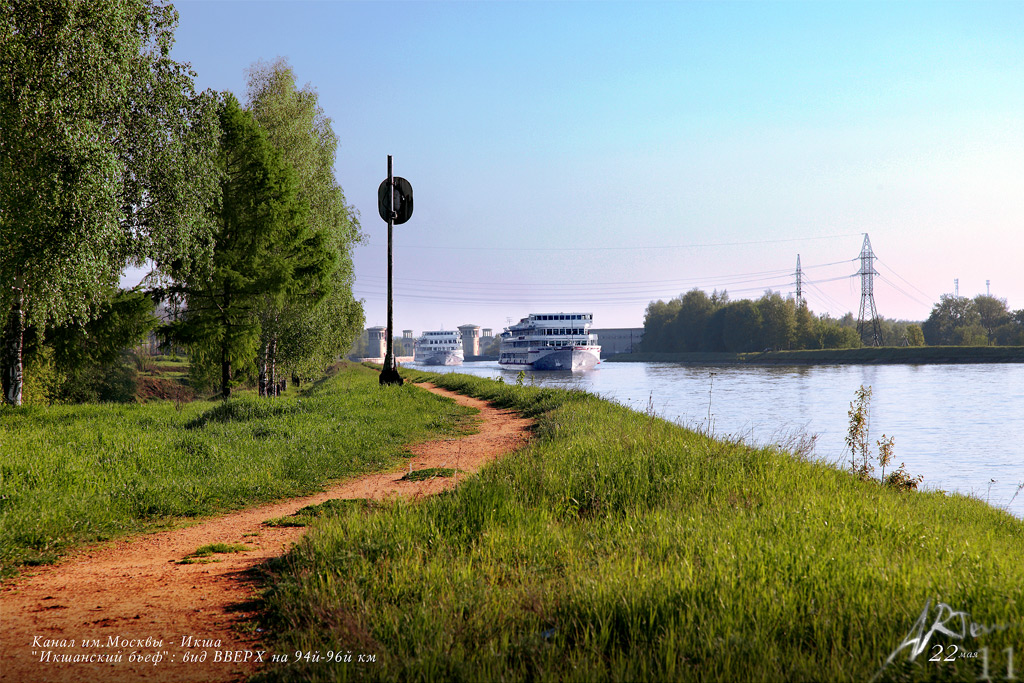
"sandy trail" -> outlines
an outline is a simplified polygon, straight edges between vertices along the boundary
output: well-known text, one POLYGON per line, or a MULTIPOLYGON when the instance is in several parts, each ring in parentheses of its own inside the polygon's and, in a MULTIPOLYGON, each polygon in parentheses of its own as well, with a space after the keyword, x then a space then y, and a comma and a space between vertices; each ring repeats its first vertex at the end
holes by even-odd
MULTIPOLYGON (((270 558, 284 554, 304 533, 303 527, 267 527, 263 522, 333 498, 423 497, 456 485, 455 478, 437 478, 420 482, 401 482, 402 471, 360 477, 338 483, 323 493, 233 513, 185 528, 139 536, 80 551, 56 565, 39 569, 6 584, 0 592, 0 681, 7 683, 154 681, 214 682, 243 680, 275 654, 259 644, 260 633, 245 633, 237 627, 254 616, 254 576, 250 570, 270 558), (251 546, 248 552, 215 555, 221 561, 204 564, 177 564, 202 545, 218 542, 251 546)), ((530 421, 481 401, 422 383, 424 388, 481 410, 478 434, 423 443, 413 447, 412 468, 453 467, 468 473, 527 442, 530 421)))

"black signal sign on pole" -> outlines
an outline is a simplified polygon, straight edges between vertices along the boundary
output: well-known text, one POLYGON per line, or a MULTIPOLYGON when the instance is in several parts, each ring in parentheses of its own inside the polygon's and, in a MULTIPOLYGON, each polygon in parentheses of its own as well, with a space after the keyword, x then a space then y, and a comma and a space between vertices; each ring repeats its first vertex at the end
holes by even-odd
POLYGON ((393 177, 394 188, 392 193, 388 192, 388 180, 383 180, 378 189, 378 207, 381 218, 386 221, 391 218, 394 225, 402 224, 409 220, 413 211, 413 192, 411 184, 406 179, 399 177, 393 177))
POLYGON ((392 167, 392 156, 388 155, 387 162, 388 176, 380 185, 378 191, 379 214, 383 220, 387 222, 387 314, 386 353, 382 370, 379 379, 380 385, 403 385, 403 380, 397 370, 397 365, 393 350, 393 297, 392 282, 393 260, 393 225, 405 223, 411 216, 413 209, 413 198, 411 184, 403 178, 393 176, 392 167))

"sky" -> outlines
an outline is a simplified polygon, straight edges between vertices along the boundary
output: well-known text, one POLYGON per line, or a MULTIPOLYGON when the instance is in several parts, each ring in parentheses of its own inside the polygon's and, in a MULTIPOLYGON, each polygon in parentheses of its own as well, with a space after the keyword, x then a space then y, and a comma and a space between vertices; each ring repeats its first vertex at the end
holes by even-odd
POLYGON ((367 326, 386 324, 386 223, 377 215, 377 189, 392 154, 395 174, 411 181, 415 210, 408 223, 394 228, 395 330, 449 329, 469 322, 497 331, 531 312, 592 311, 595 327, 642 327, 646 304, 694 289, 727 290, 731 298, 759 298, 768 289, 792 296, 799 254, 808 305, 817 313, 857 315, 860 302, 859 255, 866 233, 877 257, 874 295, 880 316, 923 321, 944 292, 1005 297, 1011 309, 1024 308, 1024 13, 1024 3, 956 2, 273 2, 184 0, 175 4, 180 16, 173 57, 192 65, 199 89, 230 90, 245 102, 246 70, 257 61, 286 57, 300 83, 314 86, 340 140, 335 170, 348 202, 358 211, 364 242, 354 250, 355 296, 364 300, 367 326))

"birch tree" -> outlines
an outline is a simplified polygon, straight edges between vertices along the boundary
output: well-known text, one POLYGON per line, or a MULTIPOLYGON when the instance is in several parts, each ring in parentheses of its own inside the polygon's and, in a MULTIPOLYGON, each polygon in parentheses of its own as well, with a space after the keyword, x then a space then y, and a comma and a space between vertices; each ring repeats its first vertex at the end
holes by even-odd
POLYGON ((215 148, 216 130, 212 96, 195 94, 191 70, 169 58, 177 16, 173 7, 158 0, 8 0, 0 3, 0 311, 6 320, 2 364, 5 402, 20 405, 23 326, 83 322, 94 316, 126 265, 152 259, 159 266, 186 272, 209 259, 212 227, 204 212, 216 192, 216 173, 211 152, 215 148))
POLYGON ((318 93, 309 85, 297 88, 294 72, 285 59, 271 63, 259 62, 250 67, 248 82, 248 106, 271 142, 295 171, 298 182, 298 196, 308 207, 306 218, 309 230, 322 237, 326 246, 334 255, 334 268, 325 278, 309 281, 306 287, 292 290, 275 307, 269 299, 262 312, 263 327, 259 360, 261 393, 273 393, 278 382, 276 369, 280 363, 290 374, 300 377, 318 374, 329 363, 349 348, 363 326, 363 310, 352 294, 353 272, 350 249, 361 238, 356 210, 347 204, 344 193, 333 172, 338 143, 331 121, 319 104, 318 93))

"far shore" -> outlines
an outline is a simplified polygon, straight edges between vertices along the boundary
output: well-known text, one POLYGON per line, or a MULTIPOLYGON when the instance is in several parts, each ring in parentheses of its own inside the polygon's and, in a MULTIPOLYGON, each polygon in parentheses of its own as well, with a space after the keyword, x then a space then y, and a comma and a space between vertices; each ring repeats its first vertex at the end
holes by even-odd
POLYGON ((946 364, 987 363, 1024 363, 1024 346, 984 347, 927 346, 923 347, 889 347, 845 349, 790 350, 746 353, 718 353, 704 352, 672 353, 644 352, 612 355, 606 358, 602 362, 665 362, 696 365, 823 365, 846 364, 946 364))

